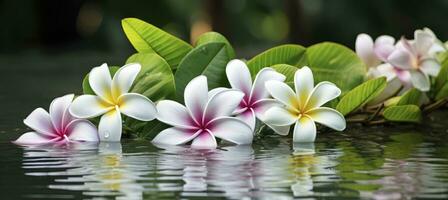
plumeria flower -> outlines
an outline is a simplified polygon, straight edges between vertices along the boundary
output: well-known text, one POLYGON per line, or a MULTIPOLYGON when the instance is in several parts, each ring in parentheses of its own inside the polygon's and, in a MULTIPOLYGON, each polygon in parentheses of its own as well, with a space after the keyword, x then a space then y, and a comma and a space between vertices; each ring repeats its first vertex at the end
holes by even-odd
POLYGON ((122 121, 121 114, 143 121, 149 121, 154 119, 157 113, 154 103, 149 99, 141 94, 133 93, 128 93, 133 83, 141 68, 140 64, 128 64, 120 68, 116 73, 112 80, 107 63, 92 69, 89 75, 89 84, 96 95, 81 95, 75 99, 69 109, 71 114, 79 118, 91 118, 101 116, 98 129, 99 129, 100 140, 105 141, 120 141, 122 132, 122 121))
POLYGON ((346 123, 343 115, 333 109, 321 106, 340 95, 341 91, 335 84, 326 81, 321 82, 314 87, 314 83, 312 71, 306 66, 296 71, 294 79, 295 88, 296 92, 295 92, 285 83, 278 81, 270 81, 266 82, 266 87, 271 96, 283 104, 283 107, 276 106, 267 110, 264 115, 265 122, 277 126, 287 126, 295 123, 293 138, 293 142, 314 142, 316 135, 316 122, 336 130, 341 131, 345 129, 346 123))
POLYGON ((251 127, 242 121, 233 117, 229 117, 238 106, 243 98, 244 93, 234 90, 215 90, 208 93, 207 78, 201 75, 191 80, 185 88, 184 97, 185 106, 170 100, 163 100, 157 103, 158 116, 157 119, 174 127, 161 131, 153 140, 154 143, 176 145, 186 144, 191 141, 191 147, 208 148, 215 148, 217 144, 215 137, 237 144, 251 144, 253 136, 251 127))
POLYGON ((396 48, 388 57, 388 62, 395 67, 400 68, 398 69, 409 71, 410 75, 410 79, 413 86, 418 89, 425 92, 430 90, 430 83, 429 76, 437 76, 437 75, 441 68, 440 64, 435 57, 433 52, 431 50, 436 44, 436 38, 433 33, 428 31, 429 30, 419 30, 415 31, 414 36, 414 40, 410 41, 403 38, 397 43, 396 48))
POLYGON ((24 121, 25 124, 33 130, 24 134, 13 143, 24 145, 56 143, 79 142, 87 141, 88 142, 96 142, 99 140, 96 127, 90 122, 88 120, 75 118, 68 111, 74 97, 73 93, 55 99, 50 103, 49 113, 42 108, 35 109, 24 121))
MULTIPOLYGON (((240 91, 244 93, 244 96, 235 112, 236 117, 244 121, 253 129, 255 128, 257 118, 261 121, 262 114, 269 108, 278 103, 275 99, 269 98, 269 94, 265 88, 265 82, 271 80, 284 81, 286 77, 273 69, 268 67, 261 70, 259 72, 256 76, 253 85, 252 82, 251 75, 246 65, 243 61, 235 59, 228 63, 226 69, 226 74, 232 88, 240 91)), ((273 130, 281 134, 287 134, 289 131, 289 126, 281 127, 271 126, 273 130)))
POLYGON ((388 56, 392 53, 395 48, 394 43, 395 45, 395 39, 389 35, 385 35, 379 36, 374 43, 372 39, 369 35, 362 33, 357 36, 356 41, 356 52, 358 55, 369 68, 369 74, 372 70, 374 71, 376 66, 377 66, 383 62, 387 61, 388 56))
POLYGON ((395 49, 395 40, 392 36, 384 35, 380 36, 373 42, 372 38, 368 35, 363 33, 358 35, 356 41, 356 52, 358 55, 368 67, 368 71, 367 76, 370 78, 377 78, 383 76, 387 77, 387 86, 383 92, 377 97, 368 104, 374 105, 384 101, 389 98, 395 94, 404 86, 404 88, 409 88, 410 82, 410 74, 409 72, 395 67, 388 63, 386 63, 389 56, 395 49))

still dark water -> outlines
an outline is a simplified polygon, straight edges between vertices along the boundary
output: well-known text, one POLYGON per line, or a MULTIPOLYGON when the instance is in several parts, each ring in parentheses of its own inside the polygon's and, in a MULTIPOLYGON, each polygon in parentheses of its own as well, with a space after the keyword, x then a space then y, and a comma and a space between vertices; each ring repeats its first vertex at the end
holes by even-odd
MULTIPOLYGON (((154 146, 149 141, 133 140, 124 140, 120 143, 107 143, 58 146, 20 147, 10 143, 26 130, 21 121, 35 108, 41 106, 47 109, 52 98, 74 91, 79 92, 81 79, 91 66, 79 66, 79 61, 68 62, 66 58, 51 61, 36 59, 25 67, 20 63, 27 64, 30 60, 8 59, 0 58, 1 62, 10 64, 16 68, 1 66, 0 82, 2 111, 0 118, 0 199, 195 199, 291 199, 296 198, 319 199, 323 198, 334 199, 448 199, 448 109, 439 111, 427 117, 422 125, 411 125, 368 127, 352 125, 348 130, 341 132, 320 133, 315 144, 292 144, 291 139, 274 135, 267 135, 262 138, 257 138, 252 146, 226 146, 213 150, 197 150, 179 146, 154 146)), ((96 57, 88 59, 84 57, 83 62, 97 63, 96 57)))

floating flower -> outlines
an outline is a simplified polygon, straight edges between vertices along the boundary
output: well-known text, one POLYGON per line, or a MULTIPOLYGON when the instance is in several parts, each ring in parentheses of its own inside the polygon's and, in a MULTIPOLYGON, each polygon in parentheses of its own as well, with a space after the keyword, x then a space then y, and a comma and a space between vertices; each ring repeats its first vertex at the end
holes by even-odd
POLYGON ((99 129, 100 140, 105 141, 120 141, 122 132, 122 121, 121 114, 143 121, 149 121, 154 119, 156 115, 156 109, 154 103, 149 99, 141 94, 133 93, 128 93, 133 83, 141 68, 140 64, 128 64, 120 68, 116 73, 112 79, 108 68, 107 63, 92 69, 89 75, 89 84, 96 95, 82 95, 76 98, 70 107, 70 113, 79 118, 91 118, 101 116, 98 129, 99 129))
MULTIPOLYGON (((226 74, 232 88, 240 91, 244 93, 244 96, 235 112, 236 117, 244 121, 254 130, 256 123, 256 118, 262 121, 262 114, 269 108, 278 103, 275 99, 269 98, 269 94, 265 88, 265 82, 271 80, 284 81, 286 77, 273 69, 268 67, 261 70, 259 72, 256 76, 253 85, 252 82, 251 75, 246 65, 243 61, 234 59, 228 63, 226 69, 226 74)), ((289 131, 289 126, 285 127, 281 127, 271 126, 275 131, 281 134, 287 134, 289 131)))
POLYGON ((215 137, 237 144, 248 144, 252 142, 253 136, 251 127, 242 121, 233 117, 229 117, 238 106, 244 95, 243 93, 235 90, 213 90, 208 93, 207 78, 204 76, 198 76, 190 81, 185 88, 184 97, 185 106, 170 100, 163 100, 157 103, 158 116, 158 120, 175 127, 166 129, 159 133, 153 140, 154 143, 176 145, 185 144, 191 141, 191 147, 210 148, 215 148, 217 144, 215 137))
POLYGON ((341 93, 340 89, 332 83, 326 81, 318 83, 315 88, 312 71, 306 66, 296 71, 294 79, 296 93, 285 83, 278 81, 270 81, 266 82, 266 87, 271 96, 280 101, 283 105, 283 107, 276 106, 266 110, 264 118, 266 123, 278 126, 287 126, 295 123, 293 138, 294 142, 314 142, 316 135, 316 129, 315 122, 319 123, 336 130, 341 131, 345 129, 346 123, 342 114, 333 109, 321 106, 331 100, 339 96, 341 93))
POLYGON ((33 130, 33 131, 25 133, 13 143, 26 145, 29 144, 41 144, 54 143, 77 142, 87 141, 88 142, 94 142, 98 141, 98 135, 96 127, 92 123, 87 120, 74 118, 68 111, 69 107, 75 95, 71 94, 54 99, 50 105, 49 113, 42 108, 35 109, 24 121, 25 124, 33 130))
POLYGON ((416 30, 414 34, 414 40, 410 41, 403 38, 397 43, 396 48, 388 57, 387 61, 392 65, 402 70, 409 71, 410 75, 410 79, 413 86, 418 89, 425 92, 430 90, 430 83, 429 76, 437 76, 437 75, 441 68, 440 64, 437 60, 434 55, 435 50, 433 50, 437 48, 437 39, 433 33, 428 28, 423 30, 416 30))

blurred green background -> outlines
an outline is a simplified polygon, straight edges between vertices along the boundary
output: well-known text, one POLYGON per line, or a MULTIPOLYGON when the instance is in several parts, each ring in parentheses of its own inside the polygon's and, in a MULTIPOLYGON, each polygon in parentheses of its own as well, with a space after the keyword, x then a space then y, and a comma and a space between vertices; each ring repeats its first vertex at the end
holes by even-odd
POLYGON ((398 37, 402 36, 411 37, 415 29, 429 26, 443 41, 448 35, 448 26, 446 25, 448 1, 444 0, 421 1, 415 0, 282 0, 260 0, 256 1, 240 0, 195 0, 181 1, 177 0, 157 1, 132 0, 122 1, 77 0, 0 0, 0 54, 61 54, 75 52, 102 52, 108 55, 116 55, 123 60, 134 51, 122 31, 120 21, 124 17, 136 17, 155 25, 187 41, 194 40, 201 33, 211 30, 217 31, 225 35, 235 47, 239 57, 249 57, 267 48, 284 43, 298 43, 306 46, 323 41, 334 41, 353 48, 356 35, 363 32, 373 35, 388 34, 398 37))

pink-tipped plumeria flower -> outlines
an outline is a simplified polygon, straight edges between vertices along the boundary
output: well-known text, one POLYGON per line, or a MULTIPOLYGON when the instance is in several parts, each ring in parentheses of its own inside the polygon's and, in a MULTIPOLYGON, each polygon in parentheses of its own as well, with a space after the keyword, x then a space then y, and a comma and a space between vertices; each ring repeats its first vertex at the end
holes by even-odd
POLYGON ((404 88, 408 88, 410 84, 410 73, 395 67, 388 63, 387 64, 387 59, 391 53, 395 50, 395 40, 392 36, 384 35, 380 36, 373 42, 372 38, 368 35, 363 33, 358 35, 356 41, 356 52, 358 55, 368 67, 368 71, 367 76, 370 78, 377 78, 383 76, 387 77, 387 86, 383 92, 377 97, 369 103, 373 105, 380 103, 389 98, 395 94, 404 86, 404 88))
POLYGON ((75 95, 71 94, 54 99, 50 105, 49 113, 42 108, 35 109, 24 121, 25 124, 33 130, 24 134, 13 143, 24 145, 46 144, 51 143, 83 142, 96 142, 99 140, 96 127, 90 122, 88 120, 75 118, 70 114, 68 110, 75 95))
POLYGON ((362 33, 357 36, 356 41, 356 52, 358 56, 362 59, 369 69, 369 75, 375 71, 377 66, 383 62, 387 61, 387 57, 392 53, 395 48, 394 43, 395 45, 395 40, 393 37, 386 35, 379 36, 374 43, 370 36, 366 34, 362 33))
POLYGON ((170 100, 163 100, 157 103, 158 116, 157 119, 174 127, 163 130, 153 140, 154 143, 175 145, 185 144, 191 141, 191 147, 208 148, 215 148, 217 144, 215 137, 237 144, 251 144, 253 136, 251 127, 244 122, 234 117, 229 117, 238 106, 244 95, 242 92, 234 90, 213 90, 208 93, 207 78, 202 75, 191 80, 185 88, 184 97, 185 106, 170 100))
POLYGON ((387 61, 393 66, 405 71, 409 71, 410 75, 410 79, 413 86, 418 89, 424 92, 429 91, 430 87, 430 83, 429 76, 437 76, 441 68, 440 64, 437 60, 434 53, 434 49, 437 45, 437 39, 434 35, 428 28, 424 30, 416 30, 414 34, 414 40, 410 41, 403 38, 397 43, 396 48, 388 57, 387 61))
MULTIPOLYGON (((265 82, 271 80, 283 81, 287 78, 273 69, 268 67, 261 70, 259 72, 256 76, 253 85, 252 82, 251 75, 246 64, 243 61, 234 59, 228 63, 226 69, 226 74, 232 88, 240 91, 244 93, 244 96, 235 112, 236 117, 244 121, 253 129, 255 128, 257 118, 262 121, 263 113, 269 108, 278 103, 277 101, 269 97, 270 96, 265 87, 265 82)), ((278 133, 283 135, 289 133, 289 126, 279 127, 269 125, 271 128, 278 133)))
POLYGON ((92 69, 89 75, 89 84, 96 95, 81 95, 75 99, 69 109, 71 114, 79 118, 94 118, 102 115, 98 128, 101 141, 120 141, 122 132, 122 121, 121 114, 128 116, 141 121, 149 121, 154 119, 157 113, 154 103, 145 96, 135 93, 128 93, 141 68, 140 64, 128 64, 122 67, 117 71, 112 80, 107 63, 92 69))
POLYGON ((344 116, 334 109, 321 106, 342 94, 341 91, 337 86, 330 82, 325 81, 318 83, 315 88, 312 71, 306 66, 296 71, 294 79, 295 88, 296 92, 295 92, 285 83, 278 81, 270 81, 266 82, 266 87, 271 96, 273 97, 283 104, 282 108, 275 106, 267 110, 264 115, 265 122, 276 126, 289 126, 295 123, 293 138, 293 142, 314 142, 316 135, 316 127, 315 122, 319 123, 338 131, 342 131, 346 128, 346 124, 344 116))

